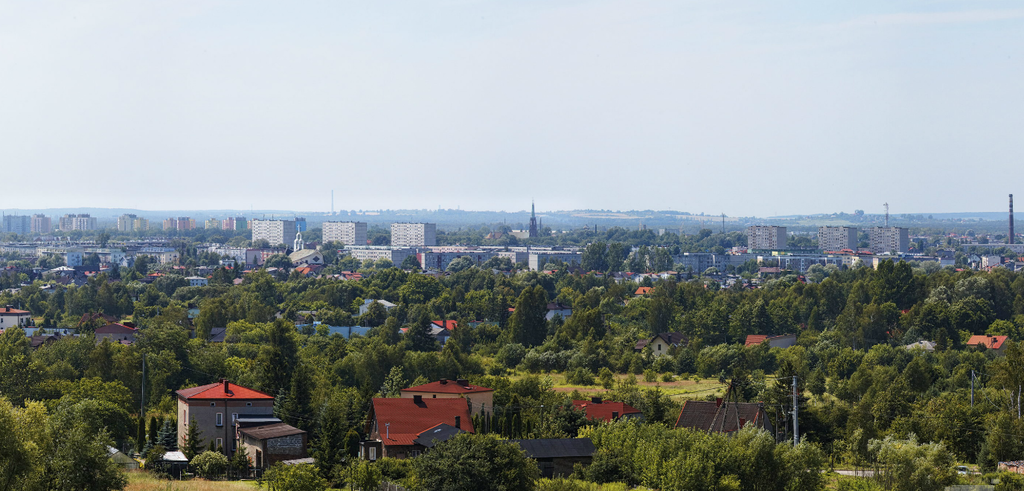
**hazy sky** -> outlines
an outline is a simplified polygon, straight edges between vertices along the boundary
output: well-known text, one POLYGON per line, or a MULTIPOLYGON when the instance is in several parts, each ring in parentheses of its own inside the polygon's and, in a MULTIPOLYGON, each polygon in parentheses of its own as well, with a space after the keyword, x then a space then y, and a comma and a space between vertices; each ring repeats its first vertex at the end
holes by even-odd
POLYGON ((87 206, 168 209, 269 208, 328 211, 333 188, 336 209, 437 208, 523 210, 534 197, 540 209, 667 209, 749 216, 881 209, 888 200, 893 213, 1005 210, 1007 193, 1024 194, 1020 171, 1024 155, 1024 3, 976 1, 602 1, 220 2, 216 1, 34 2, 0 0, 0 209, 87 206))

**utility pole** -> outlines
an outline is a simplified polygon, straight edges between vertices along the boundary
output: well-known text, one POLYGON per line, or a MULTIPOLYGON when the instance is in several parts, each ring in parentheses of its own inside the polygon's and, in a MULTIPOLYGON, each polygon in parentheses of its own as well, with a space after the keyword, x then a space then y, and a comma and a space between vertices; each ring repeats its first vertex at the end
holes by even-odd
MULTIPOLYGON (((141 426, 143 429, 143 434, 139 436, 139 445, 145 438, 145 432, 144 428, 145 416, 145 367, 146 354, 145 351, 142 355, 142 371, 141 384, 140 407, 139 419, 143 422, 141 426)), ((142 449, 140 447, 139 452, 141 453, 142 449)))
POLYGON ((794 428, 793 441, 794 445, 798 445, 799 441, 798 416, 798 400, 797 377, 795 374, 793 377, 792 383, 793 413, 793 430, 794 428))
POLYGON ((974 405, 974 401, 975 381, 975 373, 973 369, 971 372, 971 406, 973 409, 974 405))

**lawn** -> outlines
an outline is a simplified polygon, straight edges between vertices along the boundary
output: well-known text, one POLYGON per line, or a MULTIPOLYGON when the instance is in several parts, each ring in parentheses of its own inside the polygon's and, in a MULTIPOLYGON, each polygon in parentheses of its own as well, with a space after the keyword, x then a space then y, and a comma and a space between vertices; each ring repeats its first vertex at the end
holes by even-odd
POLYGON ((200 479, 185 481, 174 481, 157 478, 143 471, 134 471, 128 473, 129 482, 126 491, 219 491, 223 490, 232 491, 255 491, 259 490, 254 481, 208 481, 200 479))
MULTIPOLYGON (((700 399, 710 394, 723 395, 727 385, 720 384, 717 379, 702 379, 698 382, 691 379, 677 379, 671 382, 663 382, 659 380, 655 382, 644 382, 642 376, 636 376, 637 384, 640 388, 651 389, 659 387, 665 393, 674 399, 680 400, 689 399, 700 399)), ((599 385, 587 386, 572 385, 567 383, 565 375, 557 373, 552 373, 543 375, 551 378, 556 392, 570 392, 577 390, 587 396, 593 395, 598 396, 605 392, 604 388, 599 385)), ((617 383, 631 375, 619 374, 615 376, 617 383)), ((522 376, 518 373, 515 377, 522 376)))

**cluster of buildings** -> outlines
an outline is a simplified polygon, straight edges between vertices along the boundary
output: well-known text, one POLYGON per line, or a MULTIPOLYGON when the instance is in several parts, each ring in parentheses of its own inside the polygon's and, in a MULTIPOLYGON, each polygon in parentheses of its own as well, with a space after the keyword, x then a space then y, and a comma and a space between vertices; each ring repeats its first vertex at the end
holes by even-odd
MULTIPOLYGON (((900 253, 908 253, 910 244, 908 229, 903 227, 872 227, 867 229, 869 246, 867 251, 873 254, 900 253)), ((824 226, 818 228, 818 249, 827 252, 849 251, 858 252, 859 236, 859 229, 855 227, 837 226, 824 226)), ((748 249, 755 250, 787 250, 787 227, 768 225, 749 226, 747 230, 748 242, 748 249)))

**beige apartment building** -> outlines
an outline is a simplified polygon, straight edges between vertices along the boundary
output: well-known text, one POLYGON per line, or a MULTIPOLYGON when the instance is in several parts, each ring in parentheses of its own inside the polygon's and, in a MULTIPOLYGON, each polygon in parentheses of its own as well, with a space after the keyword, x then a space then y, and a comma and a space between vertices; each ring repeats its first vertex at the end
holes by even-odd
POLYGON ((327 221, 322 223, 323 242, 337 241, 347 246, 363 246, 367 245, 367 222, 339 222, 327 221))

